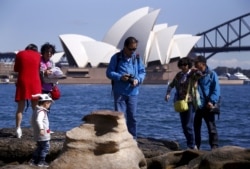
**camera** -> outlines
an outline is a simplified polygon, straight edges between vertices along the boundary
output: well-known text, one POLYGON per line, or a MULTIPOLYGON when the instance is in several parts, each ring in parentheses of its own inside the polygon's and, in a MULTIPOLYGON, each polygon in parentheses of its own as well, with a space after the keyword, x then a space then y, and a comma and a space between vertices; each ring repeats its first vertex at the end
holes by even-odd
POLYGON ((210 112, 216 114, 220 114, 220 109, 219 105, 216 104, 215 106, 210 109, 210 112))
POLYGON ((135 83, 134 82, 134 78, 135 79, 134 75, 130 74, 129 74, 128 78, 128 82, 131 84, 135 83))

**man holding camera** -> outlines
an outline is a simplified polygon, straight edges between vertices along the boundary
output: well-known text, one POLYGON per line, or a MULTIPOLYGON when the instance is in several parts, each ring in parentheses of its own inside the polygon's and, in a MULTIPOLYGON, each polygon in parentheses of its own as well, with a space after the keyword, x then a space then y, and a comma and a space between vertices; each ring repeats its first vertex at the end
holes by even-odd
POLYGON ((112 80, 112 87, 114 98, 114 104, 115 110, 126 114, 126 119, 128 130, 133 136, 136 140, 137 136, 137 121, 135 116, 137 108, 137 100, 139 92, 139 87, 142 83, 144 79, 146 74, 145 67, 139 55, 135 52, 137 48, 138 41, 135 37, 129 37, 125 40, 123 49, 119 52, 112 56, 108 67, 106 71, 106 76, 112 80))

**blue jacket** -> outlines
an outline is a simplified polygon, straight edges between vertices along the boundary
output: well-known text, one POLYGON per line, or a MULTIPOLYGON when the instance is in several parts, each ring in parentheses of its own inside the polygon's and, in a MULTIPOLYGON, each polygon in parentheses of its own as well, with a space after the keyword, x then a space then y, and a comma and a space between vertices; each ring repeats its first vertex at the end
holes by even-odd
POLYGON ((205 72, 202 73, 205 75, 198 79, 198 89, 200 96, 201 105, 200 108, 204 108, 206 105, 208 101, 214 104, 218 102, 219 101, 220 93, 220 87, 218 77, 216 73, 217 72, 212 71, 208 66, 205 71, 205 72), (203 95, 202 88, 204 92, 206 96, 203 95), (206 98, 207 95, 207 100, 206 98))
POLYGON ((135 53, 133 53, 131 58, 130 59, 126 59, 123 53, 123 51, 120 51, 112 56, 110 62, 106 71, 106 76, 110 79, 114 81, 113 92, 116 94, 120 94, 128 96, 137 95, 139 94, 139 87, 142 83, 145 77, 146 73, 145 68, 140 57, 135 53), (134 87, 128 82, 127 81, 125 82, 121 80, 121 76, 125 74, 130 74, 134 76, 134 78, 138 80, 138 85, 134 87))

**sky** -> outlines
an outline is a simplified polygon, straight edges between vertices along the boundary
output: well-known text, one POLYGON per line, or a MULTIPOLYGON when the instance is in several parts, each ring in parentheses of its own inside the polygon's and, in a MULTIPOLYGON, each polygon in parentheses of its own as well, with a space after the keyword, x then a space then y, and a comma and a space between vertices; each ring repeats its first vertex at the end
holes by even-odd
MULTIPOLYGON (((137 9, 148 6, 154 9, 160 9, 160 13, 156 21, 156 24, 166 23, 170 26, 179 25, 175 34, 190 34, 195 35, 210 29, 220 24, 232 19, 250 12, 250 0, 69 0, 0 0, 0 52, 10 52, 24 49, 28 44, 32 43, 36 44, 40 48, 42 44, 48 42, 55 45, 57 51, 62 51, 62 47, 59 39, 59 35, 66 34, 78 34, 88 36, 101 42, 106 33, 116 21, 125 15, 137 9)), ((248 52, 234 52, 217 54, 208 60, 210 67, 215 68, 219 66, 225 66, 234 68, 239 67, 246 69, 250 69, 250 51, 248 52)), ((250 42, 250 37, 248 41, 244 42, 249 46, 250 42)))

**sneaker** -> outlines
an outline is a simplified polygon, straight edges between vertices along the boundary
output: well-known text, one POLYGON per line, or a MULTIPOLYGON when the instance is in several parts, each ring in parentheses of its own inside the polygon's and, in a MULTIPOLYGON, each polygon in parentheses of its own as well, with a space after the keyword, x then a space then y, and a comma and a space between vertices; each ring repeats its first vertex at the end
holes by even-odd
POLYGON ((36 164, 34 159, 32 159, 28 162, 30 166, 36 166, 38 164, 36 164))
POLYGON ((42 167, 48 168, 49 166, 49 164, 48 163, 44 161, 40 161, 37 165, 37 166, 42 167))
POLYGON ((213 145, 211 148, 211 150, 214 150, 218 148, 218 146, 217 145, 213 145))
POLYGON ((188 147, 187 150, 198 150, 197 146, 196 145, 193 147, 188 147))
POLYGON ((22 131, 20 127, 18 127, 16 131, 16 136, 17 138, 21 138, 22 136, 22 131))

